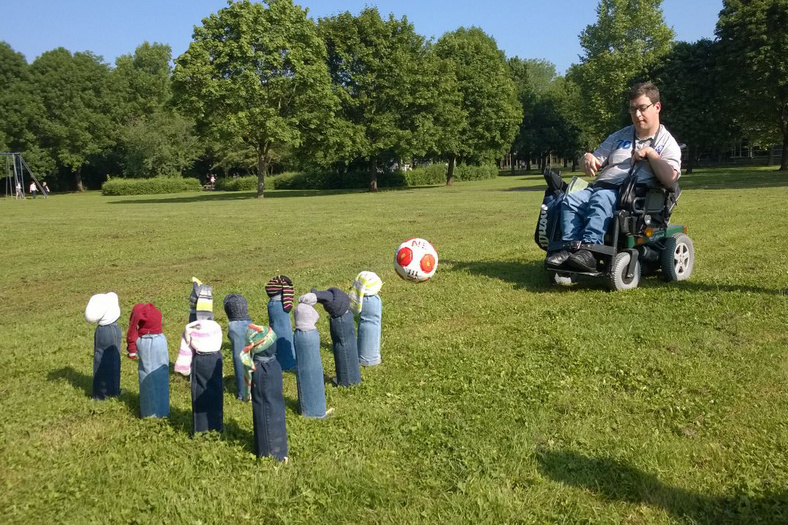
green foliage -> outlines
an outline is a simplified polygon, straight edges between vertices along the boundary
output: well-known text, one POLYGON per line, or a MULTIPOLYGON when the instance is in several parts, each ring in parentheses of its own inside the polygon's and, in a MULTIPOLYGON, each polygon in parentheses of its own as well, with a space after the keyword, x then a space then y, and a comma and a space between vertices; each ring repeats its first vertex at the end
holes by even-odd
POLYGON ((684 167, 690 173, 700 153, 727 143, 735 136, 734 122, 731 118, 732 111, 726 108, 738 105, 739 101, 730 101, 724 89, 709 89, 709 86, 719 86, 725 84, 724 77, 729 76, 727 72, 718 67, 718 44, 704 38, 694 43, 678 42, 654 71, 652 75, 660 90, 662 102, 660 118, 680 143, 686 143, 688 147, 688 161, 684 167))
POLYGON ((109 196, 134 195, 142 195, 163 194, 202 191, 202 186, 199 180, 192 178, 185 178, 175 175, 176 176, 151 178, 143 179, 128 179, 112 178, 103 183, 101 190, 102 195, 109 196))
POLYGON ((407 186, 423 186, 441 184, 445 184, 447 173, 447 166, 443 162, 422 167, 418 167, 403 173, 407 186))
MULTIPOLYGON (((216 179, 215 189, 221 191, 255 191, 257 187, 257 176, 244 176, 242 177, 224 177, 216 179)), ((269 189, 273 189, 272 177, 268 177, 268 181, 269 189)))
POLYGON ((723 85, 737 103, 729 108, 750 130, 750 140, 770 142, 781 139, 784 146, 780 170, 788 170, 788 57, 788 0, 724 0, 716 30, 719 41, 719 51, 723 69, 726 73, 723 85))
POLYGON ((115 115, 118 122, 125 123, 161 111, 171 98, 171 49, 169 45, 146 42, 136 48, 134 54, 125 54, 117 58, 110 80, 114 95, 117 99, 117 104, 115 108, 115 115))
POLYGON ((0 90, 6 89, 9 84, 27 79, 28 75, 28 64, 23 54, 15 51, 6 41, 0 41, 0 76, 2 76, 3 82, 0 86, 0 90))
POLYGON ((556 77, 555 68, 551 63, 539 60, 525 60, 514 58, 508 61, 518 92, 518 98, 523 109, 523 118, 517 135, 511 148, 517 154, 533 160, 542 159, 551 154, 556 154, 565 158, 574 158, 581 152, 581 133, 576 112, 577 103, 575 86, 562 77, 556 77))
MULTIPOLYGON (((366 187, 367 172, 354 171, 342 173, 329 171, 308 171, 306 172, 287 172, 268 177, 267 182, 269 189, 286 190, 297 190, 358 189, 366 187)), ((405 171, 391 171, 378 174, 378 182, 381 187, 408 187, 432 185, 445 183, 447 168, 445 164, 434 164, 405 171)), ((460 181, 466 181, 490 179, 498 176, 498 167, 491 165, 475 166, 461 165, 457 167, 456 176, 460 181)), ((248 191, 256 189, 256 177, 219 178, 216 183, 216 189, 223 191, 248 191)))
POLYGON ((461 28, 455 31, 444 34, 435 45, 437 56, 450 63, 461 96, 460 105, 464 119, 455 140, 444 153, 449 160, 449 177, 447 182, 451 184, 451 174, 455 159, 466 160, 473 163, 489 162, 505 154, 511 146, 522 118, 522 107, 517 98, 517 91, 504 55, 497 47, 495 40, 478 28, 461 28))
POLYGON ((327 119, 333 100, 325 58, 325 48, 306 12, 288 0, 270 0, 267 5, 244 0, 231 3, 227 7, 204 19, 202 26, 195 27, 193 41, 186 52, 177 58, 173 82, 179 105, 197 117, 200 125, 209 133, 221 139, 230 140, 239 137, 257 153, 258 196, 263 196, 265 176, 276 152, 283 148, 300 146, 306 130, 320 128, 327 119))
POLYGON ((336 144, 337 158, 347 164, 359 158, 369 162, 370 190, 377 188, 377 167, 395 159, 434 152, 452 129, 451 119, 457 107, 445 104, 456 91, 452 78, 447 75, 446 65, 437 60, 406 18, 397 19, 392 15, 383 20, 376 8, 367 7, 357 17, 348 12, 319 20, 319 30, 328 50, 328 62, 334 89, 340 100, 339 120, 336 135, 342 141, 336 144))
POLYGON ((498 176, 499 170, 495 164, 486 164, 478 166, 472 165, 467 165, 459 164, 456 169, 455 176, 461 181, 471 181, 493 179, 498 176))
POLYGON ((170 110, 158 110, 147 116, 132 120, 121 129, 120 136, 123 154, 122 163, 125 175, 131 177, 181 176, 203 151, 197 137, 193 132, 193 122, 170 110))
POLYGON ((661 7, 662 0, 600 0, 597 9, 597 19, 595 23, 586 27, 580 35, 580 43, 584 51, 580 64, 571 67, 567 76, 579 86, 583 102, 583 125, 588 131, 592 142, 596 144, 628 120, 625 109, 627 91, 635 78, 641 79, 670 50, 674 32, 665 24, 661 7))
POLYGON ((41 146, 38 134, 41 124, 41 120, 45 119, 45 109, 30 83, 30 69, 23 55, 14 51, 6 42, 0 42, 0 76, 3 80, 0 84, 0 151, 23 152, 25 160, 37 176, 43 176, 55 170, 55 161, 50 150, 41 146))
MULTIPOLYGON (((785 325, 788 258, 761 255, 788 226, 788 214, 770 213, 765 229, 763 210, 783 210, 788 181, 765 170, 700 170, 683 178, 684 192, 672 220, 689 226, 698 261, 690 281, 669 283, 651 277, 629 293, 609 293, 593 282, 562 289, 545 282, 544 253, 534 245, 532 235, 545 185, 541 176, 507 177, 442 187, 370 193, 283 195, 261 204, 249 195, 210 192, 159 196, 103 197, 96 192, 0 206, 0 242, 14 258, 0 274, 3 307, 0 337, 4 367, 0 405, 2 457, 0 511, 6 524, 249 523, 516 524, 781 524, 788 513, 787 338, 785 325), (122 359, 120 399, 91 401, 93 326, 84 322, 82 312, 91 294, 112 289, 119 294, 124 336, 132 304, 149 300, 161 310, 171 363, 177 356, 193 274, 213 286, 216 321, 226 330, 222 299, 227 293, 243 293, 253 321, 267 320, 265 282, 281 271, 293 279, 297 294, 333 286, 346 290, 362 268, 383 277, 383 365, 362 369, 362 384, 352 388, 325 387, 333 419, 312 421, 298 415, 296 375, 283 374, 290 462, 284 465, 253 456, 252 406, 235 400, 230 342, 223 340, 224 434, 191 437, 191 393, 188 379, 170 374, 171 417, 161 420, 139 419, 138 363, 122 359), (436 275, 426 284, 414 285, 397 278, 391 266, 394 250, 409 234, 426 237, 441 256, 436 275), (31 225, 39 225, 36 242, 29 242, 31 225)), ((328 318, 322 311, 318 325, 324 374, 334 375, 328 318)))
POLYGON ((36 105, 43 111, 35 113, 34 122, 38 143, 45 147, 59 164, 69 168, 74 175, 77 189, 82 190, 81 170, 91 157, 112 145, 111 101, 108 82, 109 68, 100 58, 89 52, 79 52, 72 54, 63 47, 43 53, 31 65, 29 90, 36 99, 36 105))

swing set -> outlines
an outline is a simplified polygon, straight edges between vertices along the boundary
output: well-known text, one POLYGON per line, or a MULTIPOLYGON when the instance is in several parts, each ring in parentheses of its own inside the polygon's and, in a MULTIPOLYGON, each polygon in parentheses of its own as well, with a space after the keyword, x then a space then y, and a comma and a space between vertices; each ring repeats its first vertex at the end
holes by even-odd
POLYGON ((48 198, 48 193, 33 173, 29 166, 23 158, 21 153, 0 152, 0 156, 5 158, 6 173, 5 178, 5 197, 11 196, 24 199, 26 197, 25 190, 25 174, 27 174, 27 178, 34 183, 41 193, 44 198, 48 198))

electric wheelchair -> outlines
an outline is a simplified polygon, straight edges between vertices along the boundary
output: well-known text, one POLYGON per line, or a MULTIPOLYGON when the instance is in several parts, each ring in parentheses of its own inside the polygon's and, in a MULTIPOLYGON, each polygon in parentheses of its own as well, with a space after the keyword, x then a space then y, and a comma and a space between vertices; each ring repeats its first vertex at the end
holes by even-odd
POLYGON ((561 203, 566 195, 586 186, 585 182, 575 176, 568 185, 561 177, 559 172, 547 168, 543 174, 548 184, 535 233, 535 242, 549 254, 561 250, 575 251, 585 249, 591 252, 596 261, 596 271, 579 271, 565 266, 553 267, 544 262, 550 279, 557 284, 567 285, 582 278, 603 279, 612 290, 626 290, 636 288, 642 277, 659 273, 665 281, 679 281, 687 279, 691 276, 694 264, 694 247, 685 225, 670 225, 670 217, 681 194, 678 184, 671 190, 665 188, 657 182, 652 185, 639 183, 631 176, 621 187, 616 208, 603 245, 591 245, 575 241, 568 243, 562 240, 560 223, 561 203))

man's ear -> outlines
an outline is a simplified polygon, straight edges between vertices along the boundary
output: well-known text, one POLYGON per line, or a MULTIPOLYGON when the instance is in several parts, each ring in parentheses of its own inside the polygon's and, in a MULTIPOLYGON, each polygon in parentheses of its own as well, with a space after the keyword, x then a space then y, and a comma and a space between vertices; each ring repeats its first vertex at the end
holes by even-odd
POLYGON ((661 102, 658 102, 654 104, 655 108, 658 114, 661 110, 661 102))

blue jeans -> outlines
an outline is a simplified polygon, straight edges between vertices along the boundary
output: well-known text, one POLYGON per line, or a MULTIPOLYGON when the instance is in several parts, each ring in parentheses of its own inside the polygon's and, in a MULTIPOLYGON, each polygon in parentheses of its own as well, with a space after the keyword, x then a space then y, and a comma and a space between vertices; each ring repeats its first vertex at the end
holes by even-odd
POLYGON ((102 400, 108 397, 115 397, 120 395, 121 343, 122 333, 120 327, 115 323, 97 327, 94 335, 94 349, 92 399, 102 400))
POLYGON ((246 320, 237 320, 229 322, 228 337, 231 341, 233 365, 237 399, 242 401, 248 398, 249 394, 249 389, 244 377, 244 368, 240 358, 241 352, 246 343, 246 333, 248 329, 248 324, 252 322, 249 318, 246 320))
POLYGON ((378 294, 373 295, 365 295, 363 298, 362 309, 359 315, 357 344, 358 348, 359 360, 360 365, 365 366, 373 366, 381 363, 380 343, 381 339, 381 327, 382 303, 378 294))
POLYGON ((331 317, 329 321, 331 338, 333 343, 333 349, 337 378, 337 384, 340 386, 349 386, 361 382, 354 317, 352 313, 349 311, 343 315, 338 317, 331 317))
POLYGON ((254 358, 256 368, 252 376, 251 394, 252 398, 254 438, 255 444, 255 453, 258 457, 271 456, 281 461, 286 457, 288 452, 285 417, 285 403, 283 393, 282 371, 277 358, 259 356, 254 358))
POLYGON ((604 244, 604 235, 607 231, 614 212, 618 193, 617 190, 589 187, 581 191, 567 195, 562 203, 561 224, 563 233, 562 240, 567 241, 579 240, 585 243, 594 244, 604 244))
POLYGON ((294 336, 294 343, 296 355, 296 371, 297 387, 300 412, 304 417, 324 418, 326 414, 326 402, 322 363, 320 353, 320 338, 317 330, 302 331, 296 330, 294 336))
POLYGON ((277 335, 275 355, 281 366, 282 370, 293 370, 296 365, 296 360, 293 345, 293 330, 290 317, 290 313, 284 311, 283 304, 281 300, 281 296, 276 296, 270 299, 267 306, 270 326, 277 335))
POLYGON ((222 357, 220 352, 214 352, 205 354, 195 353, 192 362, 191 382, 193 421, 193 433, 213 430, 219 432, 223 432, 223 393, 222 370, 222 357))
POLYGON ((138 350, 138 364, 140 413, 142 418, 149 417, 166 417, 170 416, 169 391, 169 358, 167 342, 164 334, 150 334, 139 336, 136 343, 138 350))

